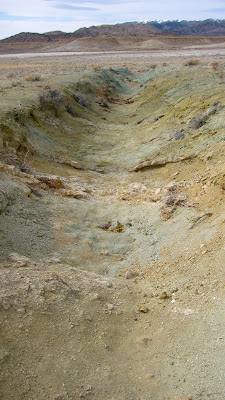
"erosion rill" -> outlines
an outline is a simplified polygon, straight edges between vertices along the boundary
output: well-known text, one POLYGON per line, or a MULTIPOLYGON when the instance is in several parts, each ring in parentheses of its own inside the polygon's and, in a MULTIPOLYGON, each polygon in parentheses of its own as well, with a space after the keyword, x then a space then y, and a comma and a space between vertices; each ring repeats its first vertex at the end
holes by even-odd
POLYGON ((88 58, 79 59, 69 56, 63 60, 53 57, 1 61, 0 150, 0 262, 1 270, 0 313, 1 329, 0 366, 0 396, 2 400, 76 400, 80 398, 98 400, 200 399, 221 400, 225 398, 224 379, 224 308, 225 292, 224 269, 224 209, 225 167, 224 163, 225 111, 223 64, 215 69, 205 57, 201 62, 174 61, 170 65, 160 62, 149 67, 151 58, 118 61, 105 59, 91 68, 88 58))

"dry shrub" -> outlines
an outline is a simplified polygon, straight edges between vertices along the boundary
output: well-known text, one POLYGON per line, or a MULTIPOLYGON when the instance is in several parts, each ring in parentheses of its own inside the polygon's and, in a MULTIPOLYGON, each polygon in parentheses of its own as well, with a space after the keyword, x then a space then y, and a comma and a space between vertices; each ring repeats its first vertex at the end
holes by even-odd
POLYGON ((168 63, 165 62, 161 65, 164 67, 168 66, 168 63))
POLYGON ((212 69, 216 71, 217 71, 218 67, 219 67, 219 63, 217 62, 212 62, 211 65, 212 69))
POLYGON ((13 117, 16 122, 24 126, 27 119, 28 113, 27 108, 26 110, 22 104, 17 105, 19 106, 13 108, 9 113, 9 115, 13 117))
POLYGON ((85 95, 80 93, 76 93, 74 96, 75 101, 80 105, 84 107, 88 107, 88 102, 85 95))
POLYGON ((157 66, 157 64, 151 64, 150 67, 151 69, 155 69, 157 66))
POLYGON ((16 74, 11 72, 7 74, 7 78, 10 79, 15 78, 16 74))
POLYGON ((19 81, 13 81, 12 83, 12 87, 17 87, 21 86, 21 82, 19 81))
POLYGON ((106 98, 102 96, 98 96, 96 99, 96 103, 97 103, 101 106, 105 108, 108 108, 109 107, 109 103, 106 98))
POLYGON ((29 151, 28 149, 24 156, 22 161, 19 160, 19 169, 23 172, 28 173, 28 174, 32 172, 31 168, 28 162, 27 163, 27 159, 29 155, 29 151))
POLYGON ((39 95, 39 102, 42 110, 47 109, 51 109, 55 111, 56 116, 58 116, 59 112, 65 107, 67 103, 65 95, 57 89, 50 89, 46 91, 39 95))
POLYGON ((186 205, 186 195, 184 194, 178 193, 175 185, 173 185, 169 187, 168 186, 166 195, 161 205, 160 210, 161 217, 165 220, 167 220, 172 217, 173 214, 179 205, 186 205))
POLYGON ((74 117, 77 116, 76 110, 75 109, 71 104, 67 104, 66 107, 66 111, 71 115, 74 117))
POLYGON ((194 117, 189 121, 188 126, 189 129, 199 129, 201 127, 207 122, 208 116, 207 114, 202 114, 204 115, 199 115, 194 117))
POLYGON ((211 65, 212 69, 220 80, 221 85, 223 82, 224 84, 224 66, 215 61, 216 62, 212 62, 211 65))
POLYGON ((67 105, 70 105, 71 103, 71 98, 69 94, 67 93, 65 93, 65 100, 67 105))
POLYGON ((24 146, 20 144, 17 149, 13 152, 9 150, 9 151, 6 150, 0 154, 1 158, 1 159, 6 165, 13 166, 19 169, 20 171, 28 173, 28 174, 32 172, 31 166, 29 164, 27 160, 27 159, 29 155, 29 150, 27 150, 26 145, 24 146), (23 154, 23 152, 25 149, 27 153, 23 154))
POLYGON ((96 102, 98 103, 104 107, 108 107, 109 105, 109 103, 111 103, 115 102, 115 99, 113 99, 110 93, 110 87, 101 87, 103 88, 98 88, 97 91, 98 97, 97 95, 96 102))
POLYGON ((41 176, 43 177, 39 177, 38 180, 46 184, 47 186, 51 188, 56 189, 64 188, 64 185, 62 181, 59 177, 47 176, 41 176))
POLYGON ((41 80, 41 79, 40 75, 33 74, 29 74, 29 75, 24 76, 24 80, 28 82, 37 82, 41 80))
POLYGON ((200 60, 198 59, 189 59, 191 60, 187 60, 184 64, 184 66, 196 66, 200 64, 200 60))

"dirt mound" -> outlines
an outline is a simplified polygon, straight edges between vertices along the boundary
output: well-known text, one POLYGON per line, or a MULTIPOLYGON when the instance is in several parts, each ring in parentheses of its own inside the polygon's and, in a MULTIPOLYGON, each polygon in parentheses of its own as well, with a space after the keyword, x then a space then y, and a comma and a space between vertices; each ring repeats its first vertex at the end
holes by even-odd
POLYGON ((57 47, 57 51, 85 51, 102 50, 100 51, 109 50, 116 50, 120 48, 121 46, 119 42, 116 38, 84 38, 80 39, 77 39, 67 44, 57 47))
POLYGON ((151 40, 146 40, 142 43, 140 45, 141 48, 144 49, 148 49, 152 50, 157 49, 166 49, 170 47, 170 43, 168 42, 166 43, 162 41, 154 39, 149 39, 151 40))

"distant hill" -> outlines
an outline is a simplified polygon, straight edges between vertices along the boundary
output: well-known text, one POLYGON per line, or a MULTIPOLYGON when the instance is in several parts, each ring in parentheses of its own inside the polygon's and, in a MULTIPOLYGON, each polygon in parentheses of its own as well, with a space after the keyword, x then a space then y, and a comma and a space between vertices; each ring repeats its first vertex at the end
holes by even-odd
POLYGON ((218 20, 208 19, 203 21, 185 21, 187 20, 179 21, 166 21, 164 22, 148 21, 147 24, 155 27, 163 32, 176 34, 177 35, 181 35, 204 36, 225 36, 225 20, 218 20))
POLYGON ((215 20, 209 19, 202 21, 164 21, 166 22, 148 21, 147 23, 133 22, 129 22, 120 24, 108 25, 92 26, 88 28, 81 28, 71 33, 67 33, 60 31, 47 32, 42 34, 36 33, 23 32, 0 41, 2 43, 13 43, 50 42, 54 42, 66 40, 72 40, 80 38, 109 37, 136 37, 149 38, 157 36, 176 35, 191 36, 205 36, 210 37, 221 36, 225 36, 225 20, 215 20))
POLYGON ((42 34, 36 33, 23 32, 7 38, 0 41, 0 42, 5 43, 19 43, 43 42, 50 42, 62 40, 67 39, 74 38, 74 35, 71 33, 66 33, 59 31, 55 32, 50 32, 42 34))
POLYGON ((93 26, 88 28, 81 28, 76 31, 72 33, 67 33, 60 31, 47 32, 43 34, 24 32, 10 37, 2 40, 0 41, 4 43, 25 42, 46 42, 59 41, 65 39, 73 39, 87 37, 97 37, 101 36, 110 37, 151 37, 159 35, 163 35, 167 34, 162 30, 150 24, 137 23, 135 22, 133 23, 129 23, 110 25, 93 26))
POLYGON ((87 28, 81 28, 74 32, 74 38, 91 37, 105 36, 108 37, 130 37, 134 36, 139 37, 148 37, 166 34, 166 32, 150 24, 146 24, 134 22, 135 23, 125 23, 121 24, 109 25, 94 26, 87 28))
POLYGON ((33 33, 23 32, 19 34, 17 34, 15 35, 5 39, 1 40, 1 42, 6 43, 25 42, 46 42, 50 41, 50 39, 47 35, 43 34, 33 33))

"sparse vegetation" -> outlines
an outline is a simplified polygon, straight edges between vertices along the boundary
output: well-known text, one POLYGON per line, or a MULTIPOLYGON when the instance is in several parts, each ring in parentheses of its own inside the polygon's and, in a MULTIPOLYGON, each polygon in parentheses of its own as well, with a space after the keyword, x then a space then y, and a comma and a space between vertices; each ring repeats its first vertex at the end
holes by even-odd
POLYGON ((98 64, 93 64, 92 67, 92 69, 96 72, 101 70, 101 66, 98 64))
POLYGON ((6 77, 9 79, 15 78, 16 74, 12 72, 11 72, 9 73, 8 73, 6 77))
POLYGON ((47 109, 54 110, 56 116, 58 116, 60 112, 65 106, 67 104, 65 95, 60 90, 56 89, 50 89, 46 91, 39 95, 39 102, 42 110, 47 109))
POLYGON ((24 80, 28 82, 37 82, 41 80, 41 76, 36 74, 32 74, 24 76, 24 80))
POLYGON ((220 84, 224 83, 224 66, 218 62, 216 61, 214 62, 212 62, 211 65, 212 69, 217 77, 219 78, 220 84))
POLYGON ((16 87, 17 87, 21 86, 21 82, 19 81, 13 81, 11 84, 13 88, 16 87))
POLYGON ((31 167, 28 161, 29 151, 25 149, 26 145, 23 150, 27 151, 26 152, 22 151, 21 152, 19 148, 16 150, 12 151, 12 148, 11 150, 5 149, 5 151, 0 153, 1 160, 6 164, 11 166, 15 166, 17 168, 22 172, 31 173, 31 167))
POLYGON ((21 104, 17 105, 19 106, 13 108, 9 113, 9 115, 11 115, 17 123, 21 123, 19 124, 24 125, 26 121, 28 114, 28 112, 26 108, 21 104))
POLYGON ((103 96, 99 96, 98 98, 97 96, 96 103, 97 103, 101 106, 107 108, 109 107, 109 103, 105 97, 103 96))

